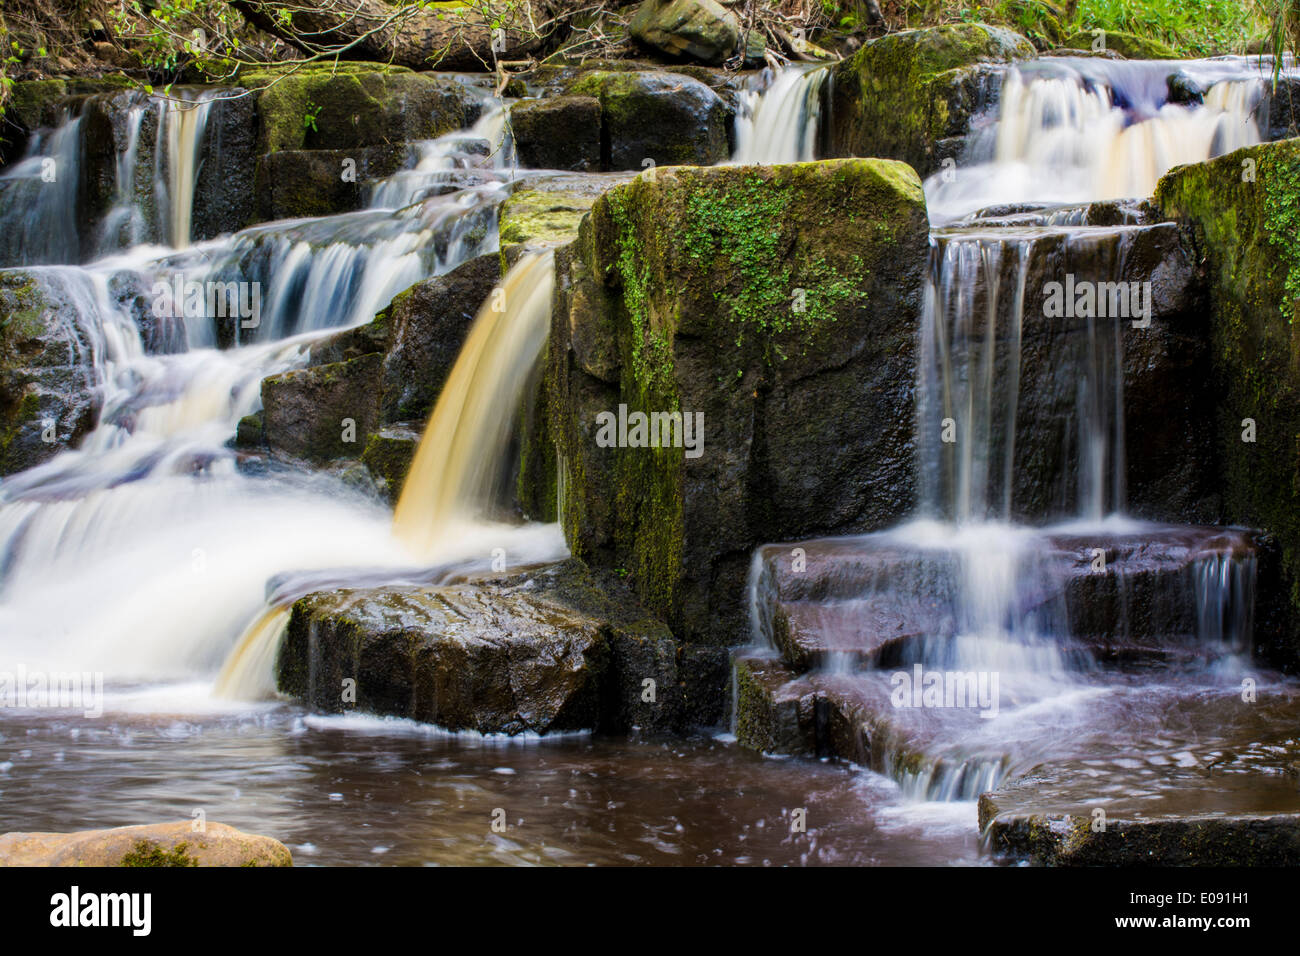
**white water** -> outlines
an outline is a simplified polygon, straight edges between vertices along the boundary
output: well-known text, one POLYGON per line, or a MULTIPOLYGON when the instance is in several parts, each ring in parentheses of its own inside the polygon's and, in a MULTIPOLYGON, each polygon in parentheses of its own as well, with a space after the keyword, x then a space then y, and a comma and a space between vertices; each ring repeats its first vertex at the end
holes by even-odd
POLYGON ((966 153, 954 166, 931 175, 924 184, 932 222, 946 222, 987 206, 1017 203, 1068 203, 1151 196, 1159 177, 1175 165, 1201 161, 1260 141, 1260 125, 1255 109, 1267 89, 1268 75, 1250 61, 1210 61, 1180 64, 1183 72, 1211 84, 1202 105, 1168 103, 1164 77, 1174 71, 1164 63, 1094 61, 1055 58, 1008 69, 1002 81, 995 123, 970 137, 966 153))
POLYGON ((822 107, 822 92, 829 75, 829 67, 793 65, 776 72, 766 69, 759 75, 758 84, 742 91, 738 98, 738 111, 734 122, 735 146, 730 162, 738 164, 773 164, 811 161, 816 158, 817 137, 822 107))
MULTIPOLYGON (((42 465, 0 481, 0 665, 102 671, 115 687, 157 681, 198 681, 208 687, 250 622, 263 613, 269 589, 285 594, 286 581, 346 581, 352 573, 379 584, 385 577, 419 575, 433 561, 485 559, 504 546, 512 562, 555 558, 566 553, 557 527, 461 522, 453 541, 413 552, 394 532, 391 512, 376 497, 329 475, 271 466, 244 469, 227 443, 240 419, 260 407, 260 383, 266 376, 302 365, 311 343, 332 330, 368 322, 399 290, 495 248, 497 208, 507 180, 492 169, 503 164, 501 110, 489 111, 473 130, 437 141, 425 154, 463 158, 462 169, 479 162, 478 154, 459 152, 456 145, 487 139, 492 158, 482 157, 486 174, 464 189, 441 173, 458 167, 453 157, 378 183, 375 196, 401 196, 400 208, 266 224, 230 236, 190 245, 191 207, 208 106, 164 103, 151 185, 154 206, 165 211, 170 247, 138 245, 88 265, 36 269, 37 278, 53 299, 65 303, 90 347, 102 397, 99 425, 76 447, 42 465), (264 305, 253 326, 201 313, 158 318, 148 342, 128 298, 112 290, 132 288, 147 312, 156 301, 155 284, 207 279, 258 284, 264 305), (224 338, 253 343, 224 349, 213 347, 224 338)), ((137 154, 145 111, 153 105, 125 98, 124 135, 116 165, 117 199, 101 248, 110 248, 119 237, 137 238, 146 227, 137 192, 137 154)), ((16 180, 38 173, 44 153, 52 153, 65 179, 75 182, 80 159, 79 120, 37 139, 31 157, 11 174, 16 180)), ((250 697, 269 691, 274 644, 232 680, 250 697)), ((72 208, 71 200, 46 191, 27 220, 39 227, 72 208)), ((77 253, 50 243, 50 258, 76 260, 77 253)))

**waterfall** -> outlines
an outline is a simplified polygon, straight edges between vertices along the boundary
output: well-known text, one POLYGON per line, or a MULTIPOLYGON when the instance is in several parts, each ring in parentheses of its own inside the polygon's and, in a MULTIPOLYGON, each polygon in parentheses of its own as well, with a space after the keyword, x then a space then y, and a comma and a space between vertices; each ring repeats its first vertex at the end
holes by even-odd
MULTIPOLYGON (((520 259, 481 308, 429 419, 393 518, 393 535, 422 562, 446 561, 488 550, 473 542, 487 539, 498 545, 509 540, 536 559, 558 557, 564 551, 556 529, 539 533, 492 524, 488 514, 528 375, 538 361, 549 331, 554 259, 550 253, 528 253, 520 259)), ((289 620, 289 607, 304 589, 288 587, 252 619, 223 665, 215 687, 219 696, 247 699, 272 691, 271 666, 289 620)), ((437 582, 439 575, 430 573, 425 583, 437 582)), ((335 587, 356 576, 344 574, 335 587)))
POLYGON ((450 133, 436 139, 419 141, 413 144, 415 163, 409 168, 398 171, 374 186, 368 205, 373 209, 400 209, 440 190, 456 188, 458 177, 465 177, 468 171, 503 171, 513 165, 513 145, 506 122, 507 110, 500 100, 487 101, 479 119, 467 130, 450 133))
POLYGON ((1267 88, 1267 79, 1242 61, 1236 65, 1214 62, 1183 64, 1183 73, 1204 79, 1209 88, 1200 103, 1170 103, 1166 80, 1169 70, 1160 63, 1062 59, 1010 67, 1005 73, 997 101, 996 122, 972 135, 965 155, 952 167, 933 174, 925 184, 932 221, 945 222, 986 206, 1020 203, 1067 203, 1151 196, 1159 177, 1177 164, 1199 162, 1260 141, 1261 132, 1256 110, 1267 88))
POLYGON ((744 89, 739 96, 739 108, 735 121, 735 148, 730 162, 740 164, 770 164, 803 162, 815 159, 823 90, 830 71, 824 66, 790 65, 773 74, 769 67, 760 76, 766 87, 744 89))
POLYGON ((549 331, 553 287, 553 256, 549 253, 529 253, 520 258, 479 312, 426 427, 395 512, 395 533, 418 554, 435 554, 440 542, 455 539, 463 523, 481 518, 499 481, 500 464, 530 372, 537 362, 549 331))
POLYGON ((1072 324, 1043 315, 1043 289, 1026 289, 1031 266, 1040 280, 1047 262, 1077 263, 1080 282, 1121 283, 1125 252, 1133 238, 1131 228, 1051 227, 1029 231, 975 227, 934 232, 920 331, 918 372, 918 441, 922 514, 959 522, 1053 517, 1098 519, 1124 507, 1123 367, 1122 320, 1087 316, 1072 324), (1053 341, 1051 360, 1057 374, 1045 374, 1042 346, 1032 351, 1035 408, 1024 409, 1022 393, 1026 344, 1053 341), (1041 458, 1048 428, 1058 428, 1051 441, 1053 456, 1064 452, 1050 488, 1041 486, 1024 463, 1041 458), (1057 393, 1041 395, 1043 382, 1051 382, 1057 393))
POLYGON ((166 156, 166 180, 155 192, 167 198, 167 239, 173 248, 182 248, 190 244, 194 194, 199 172, 200 149, 211 106, 217 95, 206 91, 193 100, 165 98, 159 102, 160 117, 158 127, 159 143, 155 155, 157 161, 166 156))
POLYGON ((81 115, 67 115, 56 129, 39 131, 33 135, 23 159, 0 176, 0 264, 30 265, 76 262, 80 256, 80 241, 77 229, 77 206, 82 120, 81 115))

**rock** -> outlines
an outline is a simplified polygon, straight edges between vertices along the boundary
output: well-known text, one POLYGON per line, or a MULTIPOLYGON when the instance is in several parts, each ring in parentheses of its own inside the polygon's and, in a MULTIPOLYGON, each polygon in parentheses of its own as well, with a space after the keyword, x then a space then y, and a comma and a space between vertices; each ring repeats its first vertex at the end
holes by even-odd
POLYGON ((510 113, 510 122, 518 160, 525 168, 583 171, 598 171, 601 167, 601 107, 599 99, 589 96, 559 96, 515 104, 510 113))
POLYGON ((0 271, 0 477, 36 466, 76 443, 93 428, 99 409, 100 398, 91 341, 79 323, 75 297, 35 273, 15 269, 0 271))
POLYGON ((198 169, 193 198, 191 235, 195 242, 238 231, 255 221, 255 188, 251 192, 248 185, 255 181, 257 134, 256 98, 243 88, 218 88, 221 94, 210 104, 198 162, 198 169))
POLYGON ((1227 781, 1222 770, 1214 773, 1215 787, 1206 789, 1205 772, 1154 768, 1140 778, 1130 771, 1127 789, 1109 775, 1080 773, 1076 766, 1071 774, 1055 768, 1023 778, 978 798, 979 821, 993 851, 1056 866, 1293 866, 1300 863, 1300 804, 1291 788, 1256 772, 1246 780, 1227 781), (1097 809, 1105 813, 1105 827, 1095 827, 1097 809), (1125 789, 1137 798, 1124 798, 1125 789))
POLYGON ((441 76, 383 69, 369 72, 309 70, 281 76, 254 74, 240 78, 247 87, 262 88, 256 101, 260 123, 258 153, 268 153, 284 150, 313 149, 343 150, 428 139, 466 127, 478 111, 462 83, 441 76))
POLYGON ((354 211, 365 207, 367 183, 392 175, 403 167, 409 157, 408 146, 399 144, 337 150, 284 150, 264 155, 257 159, 254 192, 258 221, 323 216, 354 211))
POLYGON ((577 192, 549 188, 545 189, 525 189, 516 191, 502 204, 498 223, 501 252, 504 261, 513 258, 513 248, 540 248, 551 247, 571 241, 577 234, 580 222, 595 202, 596 196, 577 192))
MULTIPOLYGON (((271 451, 319 464, 338 458, 358 459, 367 448, 369 439, 383 425, 415 422, 419 428, 432 410, 478 310, 499 278, 499 259, 494 253, 465 262, 450 273, 423 280, 398 295, 371 323, 325 337, 312 344, 308 366, 266 378, 262 382, 263 416, 261 436, 271 451)), ((379 471, 374 477, 386 479, 398 476, 381 444, 371 456, 379 471)))
POLYGON ((1222 496, 1223 520, 1258 528, 1275 535, 1281 549, 1280 592, 1289 596, 1289 613, 1257 632, 1257 642, 1266 659, 1289 667, 1300 658, 1300 459, 1295 452, 1295 436, 1300 434, 1300 374, 1294 361, 1295 327, 1300 316, 1300 253, 1295 242, 1300 226, 1294 194, 1300 179, 1300 142, 1292 140, 1250 147, 1208 162, 1177 167, 1160 180, 1154 201, 1163 213, 1187 224, 1197 260, 1203 262, 1209 284, 1209 371, 1202 387, 1213 400, 1213 413, 1202 427, 1214 448, 1217 480, 1222 496))
POLYGON ((376 320, 387 331, 380 386, 380 412, 383 423, 424 420, 429 416, 460 351, 479 308, 486 302, 500 276, 498 257, 492 253, 474 258, 444 275, 427 279, 398 294, 376 320))
POLYGON ((382 355, 369 354, 344 361, 292 370, 263 379, 261 390, 264 416, 263 436, 272 451, 319 464, 339 458, 357 458, 364 449, 366 438, 379 427, 379 405, 375 387, 382 367, 382 355))
MULTIPOLYGON (((1006 468, 1009 432, 1003 413, 960 418, 959 428, 979 427, 982 459, 990 464, 972 488, 977 500, 987 502, 990 513, 1001 514, 1006 483, 1010 485, 1010 517, 1032 525, 1077 516, 1084 505, 1080 469, 1086 466, 1077 428, 1082 414, 1095 414, 1108 463, 1123 453, 1128 513, 1151 520, 1214 523, 1220 514, 1211 445, 1204 424, 1214 400, 1201 386, 1207 370, 1205 288, 1192 249, 1171 222, 1111 231, 1055 229, 1033 237, 1019 251, 1011 245, 987 267, 978 252, 989 236, 986 228, 944 230, 935 237, 942 266, 941 289, 970 280, 974 296, 965 299, 959 323, 952 298, 939 298, 951 342, 945 346, 950 372, 961 381, 982 373, 989 339, 986 298, 991 289, 999 294, 992 374, 996 403, 1007 399, 1001 383, 1019 382, 1015 412, 1014 461, 1006 468), (1107 316, 1090 319, 1047 313, 1049 289, 1061 296, 1070 280, 1127 293, 1150 282, 1151 322, 1135 329, 1133 310, 1115 310, 1107 293, 1107 316), (1009 320, 1015 290, 1024 282, 1018 331, 1009 320), (1122 385, 1123 409, 1112 398, 1122 385), (1079 391, 1091 373, 1091 393, 1079 391), (966 270, 966 280, 958 279, 953 270, 966 270)), ((928 403, 921 433, 932 437, 925 447, 931 493, 942 507, 954 507, 964 473, 953 445, 937 441, 946 413, 938 403, 928 403)), ((1122 210, 1092 204, 1063 218, 1122 219, 1122 210)), ((1015 217, 1029 227, 1038 213, 1015 217)), ((1106 507, 1113 507, 1114 488, 1106 488, 1106 507)))
POLYGON ((245 833, 223 823, 205 822, 201 831, 195 832, 195 821, 140 825, 65 833, 13 832, 0 835, 0 866, 49 867, 174 867, 197 866, 239 867, 288 867, 293 865, 290 851, 280 842, 269 837, 245 833))
POLYGON ((277 664, 279 687, 315 707, 337 713, 345 708, 340 690, 345 679, 356 679, 356 708, 434 723, 447 729, 510 734, 596 729, 624 732, 636 725, 649 733, 681 729, 682 711, 675 659, 676 645, 666 627, 637 606, 617 583, 594 574, 577 561, 567 562, 490 579, 432 587, 396 587, 318 592, 296 602, 277 664))
POLYGON ((1263 103, 1259 109, 1259 115, 1264 116, 1264 138, 1268 140, 1277 140, 1294 137, 1300 134, 1300 79, 1283 73, 1278 79, 1275 89, 1271 83, 1265 87, 1263 103))
POLYGON ((643 170, 648 160, 657 165, 711 165, 729 158, 729 135, 733 111, 709 86, 684 74, 642 71, 620 72, 593 71, 584 74, 567 89, 569 95, 597 97, 602 108, 602 167, 607 170, 643 170))
POLYGON ((1127 59, 1139 60, 1180 59, 1181 55, 1166 44, 1154 39, 1116 30, 1093 30, 1076 32, 1065 37, 1060 44, 1062 48, 1083 50, 1100 53, 1105 52, 1117 53, 1127 59))
POLYGON ((414 425, 400 425, 385 427, 370 435, 360 459, 374 478, 381 482, 384 493, 391 506, 396 505, 419 444, 423 423, 414 423, 414 425))
POLYGON ((763 753, 785 755, 803 755, 816 753, 815 698, 808 693, 808 687, 798 681, 798 674, 778 660, 755 656, 741 656, 735 660, 736 712, 736 737, 740 745, 763 753))
POLYGON ((928 238, 923 196, 912 170, 890 161, 847 160, 786 166, 659 169, 604 194, 583 222, 578 241, 557 251, 557 288, 547 372, 552 432, 565 482, 563 525, 574 554, 602 567, 628 569, 640 599, 687 641, 723 645, 742 641, 744 581, 754 545, 807 533, 836 533, 882 527, 904 517, 912 507, 915 333, 928 238), (596 444, 597 414, 617 414, 621 403, 634 411, 704 415, 704 445, 685 457, 685 434, 668 436, 677 447, 607 448, 596 444))
POLYGON ((858 53, 833 68, 830 143, 831 154, 886 157, 910 163, 923 177, 936 169, 945 155, 954 155, 959 144, 944 141, 960 140, 968 131, 970 121, 995 89, 996 70, 984 65, 1004 63, 1036 56, 1034 47, 1023 37, 1002 28, 973 24, 955 24, 888 34, 863 47, 858 53))
POLYGON ((714 0, 643 0, 629 23, 630 34, 637 42, 650 49, 675 58, 687 58, 714 65, 720 64, 736 52, 740 42, 740 23, 736 15, 714 0))
MULTIPOLYGON (((1202 627, 1201 614, 1207 596, 1194 584, 1209 568, 1218 573, 1223 561, 1239 581, 1253 576, 1259 550, 1255 536, 1245 531, 1198 527, 1151 525, 1130 533, 1045 533, 1026 546, 1017 563, 1018 590, 1008 609, 1014 620, 1035 620, 1039 627, 1064 636, 1057 642, 1068 657, 1084 651, 1080 664, 1216 657, 1249 650, 1246 622, 1254 606, 1232 605, 1219 629, 1202 627), (1105 555, 1102 570, 1095 566, 1097 548, 1105 555)), ((963 587, 971 554, 930 545, 924 547, 889 534, 770 544, 758 549, 757 606, 765 637, 798 672, 845 663, 855 667, 893 666, 926 653, 929 645, 955 637, 963 618, 963 587)))

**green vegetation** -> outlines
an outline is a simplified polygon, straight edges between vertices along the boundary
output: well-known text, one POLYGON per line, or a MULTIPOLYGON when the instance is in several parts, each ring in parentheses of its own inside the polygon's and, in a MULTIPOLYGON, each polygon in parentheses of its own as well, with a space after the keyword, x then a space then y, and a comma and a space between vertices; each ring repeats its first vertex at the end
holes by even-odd
POLYGON ((157 843, 147 840, 139 840, 122 859, 120 866, 134 868, 159 867, 197 867, 197 860, 188 854, 188 843, 184 842, 178 844, 169 850, 165 850, 157 843))

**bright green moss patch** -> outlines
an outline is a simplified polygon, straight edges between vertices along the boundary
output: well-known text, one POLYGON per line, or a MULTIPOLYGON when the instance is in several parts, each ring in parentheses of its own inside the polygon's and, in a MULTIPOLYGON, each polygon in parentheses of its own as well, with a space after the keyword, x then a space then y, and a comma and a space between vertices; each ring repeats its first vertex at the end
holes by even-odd
POLYGON ((141 840, 123 857, 120 866, 125 867, 194 867, 198 865, 196 859, 188 853, 188 843, 183 842, 176 845, 169 850, 165 850, 158 844, 152 841, 141 840))

